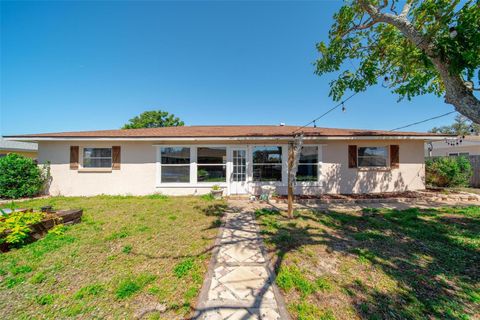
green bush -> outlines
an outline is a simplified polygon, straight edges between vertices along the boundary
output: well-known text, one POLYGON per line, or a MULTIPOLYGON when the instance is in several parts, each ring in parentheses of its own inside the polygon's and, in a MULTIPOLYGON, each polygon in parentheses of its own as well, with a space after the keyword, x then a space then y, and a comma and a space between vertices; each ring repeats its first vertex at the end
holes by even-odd
POLYGON ((9 198, 32 197, 40 193, 43 187, 45 179, 41 170, 33 160, 17 154, 12 153, 0 159, 0 198, 9 198))
POLYGON ((426 162, 426 181, 427 185, 439 187, 459 187, 468 186, 472 173, 472 168, 468 158, 462 156, 458 157, 441 157, 429 159, 426 162))
POLYGON ((29 225, 31 225, 40 222, 44 218, 45 214, 41 212, 13 212, 9 214, 4 219, 0 220, 0 234, 4 233, 5 231, 10 230, 4 238, 0 238, 0 243, 6 242, 7 243, 17 245, 21 244, 28 238, 30 231, 29 225))

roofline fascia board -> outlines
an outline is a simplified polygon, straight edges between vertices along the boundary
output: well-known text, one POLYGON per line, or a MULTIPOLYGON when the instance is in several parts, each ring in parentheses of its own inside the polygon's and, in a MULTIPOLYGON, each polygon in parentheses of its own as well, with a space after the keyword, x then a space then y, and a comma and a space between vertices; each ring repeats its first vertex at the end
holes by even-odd
POLYGON ((38 152, 38 149, 29 149, 13 148, 6 148, 0 147, 0 151, 15 152, 38 152))
MULTIPOLYGON (((259 136, 245 137, 166 137, 140 137, 136 138, 132 137, 32 137, 8 136, 3 139, 10 141, 167 141, 187 141, 191 142, 200 141, 236 141, 277 140, 293 140, 292 136, 285 136, 263 137, 259 136)), ((451 136, 410 136, 406 135, 402 136, 392 136, 387 135, 383 136, 310 136, 304 137, 304 140, 442 140, 446 138, 451 138, 451 136)))

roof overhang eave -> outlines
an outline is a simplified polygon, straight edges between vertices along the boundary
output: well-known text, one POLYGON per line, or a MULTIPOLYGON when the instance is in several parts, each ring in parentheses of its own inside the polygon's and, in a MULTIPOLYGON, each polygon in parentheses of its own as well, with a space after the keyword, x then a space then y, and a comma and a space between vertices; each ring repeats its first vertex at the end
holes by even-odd
MULTIPOLYGON (((23 141, 28 142, 51 141, 183 141, 187 142, 204 141, 245 141, 268 140, 293 140, 293 136, 250 136, 228 137, 59 137, 37 136, 31 136, 27 137, 23 136, 7 136, 3 139, 10 141, 23 141)), ((428 136, 399 135, 401 136, 393 135, 357 136, 340 136, 305 136, 303 140, 442 140, 446 138, 451 138, 451 136, 428 136)))

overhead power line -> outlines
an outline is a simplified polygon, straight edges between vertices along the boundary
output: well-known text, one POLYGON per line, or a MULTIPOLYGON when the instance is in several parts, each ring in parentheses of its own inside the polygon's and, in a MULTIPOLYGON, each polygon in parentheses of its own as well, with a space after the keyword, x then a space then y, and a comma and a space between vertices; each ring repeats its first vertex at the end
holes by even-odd
POLYGON ((436 119, 452 114, 457 112, 456 111, 452 111, 438 116, 433 117, 423 120, 413 123, 400 127, 393 129, 389 130, 389 132, 390 132, 402 129, 413 126, 419 124, 423 123, 436 119))
POLYGON ((295 133, 300 131, 306 127, 314 123, 328 114, 339 107, 344 105, 345 101, 346 102, 358 93, 359 92, 355 92, 349 96, 338 104, 333 107, 318 117, 309 122, 303 126, 293 131, 292 134, 296 134, 295 133))

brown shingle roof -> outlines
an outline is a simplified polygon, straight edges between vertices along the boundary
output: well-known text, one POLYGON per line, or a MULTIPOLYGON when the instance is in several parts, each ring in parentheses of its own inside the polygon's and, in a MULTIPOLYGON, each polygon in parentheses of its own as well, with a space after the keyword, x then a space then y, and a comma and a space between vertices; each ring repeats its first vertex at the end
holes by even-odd
MULTIPOLYGON (((48 137, 53 138, 92 138, 96 137, 103 138, 160 138, 217 137, 286 137, 291 136, 294 132, 302 127, 296 126, 251 125, 232 125, 228 126, 193 126, 171 127, 132 129, 67 132, 32 134, 8 136, 11 138, 44 138, 48 137)), ((378 130, 347 129, 329 128, 319 128, 307 127, 301 129, 305 136, 317 137, 329 137, 333 136, 340 137, 363 136, 438 136, 438 134, 417 132, 394 132, 378 130)))

